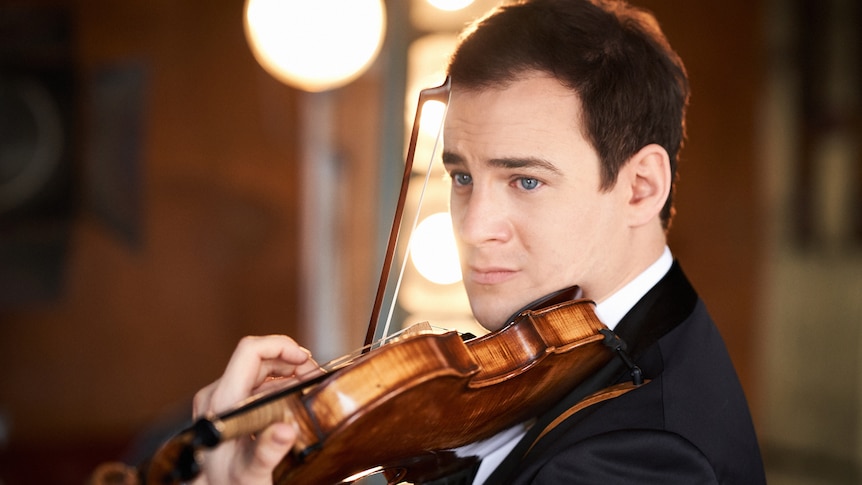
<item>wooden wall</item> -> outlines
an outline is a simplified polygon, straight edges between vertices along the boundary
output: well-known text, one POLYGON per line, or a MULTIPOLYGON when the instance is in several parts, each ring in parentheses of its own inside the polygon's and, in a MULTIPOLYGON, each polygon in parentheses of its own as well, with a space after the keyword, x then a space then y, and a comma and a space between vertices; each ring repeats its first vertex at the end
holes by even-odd
POLYGON ((70 132, 76 137, 74 181, 76 210, 67 227, 67 250, 62 262, 60 292, 56 297, 6 306, 0 315, 0 406, 10 434, 0 465, 0 481, 7 483, 80 483, 95 461, 118 458, 130 446, 132 437, 160 420, 186 415, 192 393, 219 376, 237 340, 245 334, 297 333, 299 205, 302 188, 298 186, 297 93, 272 79, 255 62, 244 40, 241 1, 131 1, 62 2, 73 24, 77 114, 70 132), (124 221, 103 217, 125 197, 94 197, 104 180, 90 169, 103 148, 105 123, 96 122, 103 111, 139 121, 141 132, 123 137, 123 157, 113 161, 126 166, 126 187, 141 204, 124 221), (92 101, 111 97, 110 72, 126 73, 141 84, 126 108, 92 101), (131 237, 122 227, 134 227, 131 237))
POLYGON ((688 139, 682 151, 679 172, 677 214, 670 233, 671 248, 707 305, 725 339, 753 410, 757 412, 760 398, 759 373, 761 346, 759 342, 763 301, 764 243, 762 166, 758 144, 761 134, 759 97, 762 91, 764 62, 762 2, 690 2, 675 0, 647 0, 639 3, 654 12, 669 40, 683 59, 690 77, 692 95, 687 122, 688 139))

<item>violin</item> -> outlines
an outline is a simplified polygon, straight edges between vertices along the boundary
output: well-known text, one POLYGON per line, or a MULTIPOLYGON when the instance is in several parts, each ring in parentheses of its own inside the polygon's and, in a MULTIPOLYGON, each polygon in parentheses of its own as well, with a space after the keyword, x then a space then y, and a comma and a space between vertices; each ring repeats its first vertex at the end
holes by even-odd
POLYGON ((408 482, 419 483, 448 474, 470 464, 474 457, 458 457, 453 449, 493 436, 498 432, 523 422, 549 408, 567 392, 610 360, 614 352, 603 343, 605 326, 596 318, 591 300, 571 299, 575 288, 558 293, 517 314, 506 326, 492 333, 465 341, 454 331, 439 334, 422 332, 376 348, 362 355, 344 367, 291 388, 264 395, 219 416, 203 418, 165 443, 141 470, 138 483, 147 484, 177 484, 193 479, 199 471, 198 452, 235 438, 259 432, 278 420, 296 423, 301 433, 294 447, 275 470, 273 478, 276 484, 329 484, 350 481, 368 471, 384 471, 389 483, 408 482))
MULTIPOLYGON (((383 472, 390 483, 409 482, 420 483, 450 474, 477 461, 475 456, 459 456, 455 449, 487 438, 543 413, 612 358, 615 351, 605 343, 606 328, 596 317, 592 301, 576 298, 577 287, 556 292, 516 312, 500 330, 467 340, 454 331, 439 333, 423 330, 371 349, 383 295, 379 286, 366 341, 366 351, 338 367, 286 389, 257 396, 226 413, 204 417, 166 442, 147 463, 133 470, 122 465, 103 465, 91 478, 93 484, 178 484, 195 478, 200 470, 200 453, 228 440, 254 434, 279 421, 295 423, 300 438, 272 473, 276 484, 325 484, 349 482, 372 472, 383 472)), ((421 107, 430 98, 448 97, 449 81, 445 85, 421 92, 408 153, 408 161, 380 283, 383 287, 390 271, 407 181, 411 167, 421 107)))

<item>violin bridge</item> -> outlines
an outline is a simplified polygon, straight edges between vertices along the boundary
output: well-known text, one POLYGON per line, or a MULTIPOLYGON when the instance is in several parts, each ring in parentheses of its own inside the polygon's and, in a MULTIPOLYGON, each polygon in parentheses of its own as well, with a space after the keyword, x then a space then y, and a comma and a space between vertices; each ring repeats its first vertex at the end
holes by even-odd
POLYGON ((428 321, 424 321, 409 326, 391 337, 391 339, 386 343, 392 343, 412 337, 420 335, 431 334, 435 333, 431 325, 428 321))

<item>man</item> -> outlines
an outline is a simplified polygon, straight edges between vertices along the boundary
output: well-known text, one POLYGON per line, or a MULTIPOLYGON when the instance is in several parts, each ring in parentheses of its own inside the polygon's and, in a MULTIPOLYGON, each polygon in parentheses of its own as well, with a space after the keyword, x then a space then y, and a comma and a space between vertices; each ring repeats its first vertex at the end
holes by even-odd
MULTIPOLYGON (((627 344, 628 354, 650 381, 625 394, 573 413, 568 410, 587 395, 629 378, 629 369, 616 359, 575 389, 549 413, 509 430, 479 446, 480 466, 445 483, 765 483, 763 468, 747 404, 719 333, 665 243, 670 223, 677 156, 683 140, 688 84, 684 67, 649 14, 619 2, 595 0, 533 0, 499 9, 476 24, 464 37, 451 62, 452 93, 444 131, 444 163, 452 181, 450 210, 459 247, 465 285, 475 318, 491 331, 500 328, 511 314, 528 303, 562 288, 579 285, 583 297, 595 300, 597 316, 627 344)), ((244 338, 221 379, 197 393, 195 414, 222 411, 261 388, 267 376, 298 376, 315 366, 308 353, 287 337, 244 338)), ((210 483, 265 483, 296 437, 290 425, 277 424, 250 440, 223 445, 206 460, 205 473, 210 483)))

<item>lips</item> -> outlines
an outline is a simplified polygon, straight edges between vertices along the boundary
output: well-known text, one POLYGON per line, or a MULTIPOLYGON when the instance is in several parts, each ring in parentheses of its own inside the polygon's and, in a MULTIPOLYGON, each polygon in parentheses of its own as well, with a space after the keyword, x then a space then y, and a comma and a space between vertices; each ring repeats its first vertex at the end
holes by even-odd
POLYGON ((491 285, 506 282, 515 276, 517 272, 511 269, 496 267, 470 267, 468 271, 468 277, 471 282, 482 285, 491 285))

